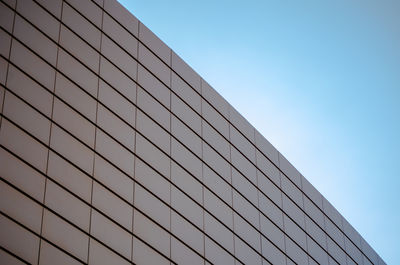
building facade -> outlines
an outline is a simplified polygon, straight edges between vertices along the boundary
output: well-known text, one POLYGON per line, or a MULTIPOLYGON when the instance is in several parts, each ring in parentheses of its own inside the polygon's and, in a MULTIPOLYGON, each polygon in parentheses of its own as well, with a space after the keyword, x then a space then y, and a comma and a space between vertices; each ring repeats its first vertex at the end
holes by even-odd
POLYGON ((0 246, 0 264, 9 264, 198 264, 382 264, 386 264, 361 236, 315 188, 251 125, 178 56, 145 26, 114 0, 0 0, 0 246))

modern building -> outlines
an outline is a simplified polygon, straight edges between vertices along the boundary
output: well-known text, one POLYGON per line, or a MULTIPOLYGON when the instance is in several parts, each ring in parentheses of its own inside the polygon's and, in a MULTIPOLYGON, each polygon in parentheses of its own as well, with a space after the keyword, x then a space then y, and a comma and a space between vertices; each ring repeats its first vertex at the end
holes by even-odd
POLYGON ((327 200, 243 117, 179 57, 145 26, 114 0, 0 0, 0 181, 0 264, 190 264, 363 264, 385 264, 373 249, 327 200))

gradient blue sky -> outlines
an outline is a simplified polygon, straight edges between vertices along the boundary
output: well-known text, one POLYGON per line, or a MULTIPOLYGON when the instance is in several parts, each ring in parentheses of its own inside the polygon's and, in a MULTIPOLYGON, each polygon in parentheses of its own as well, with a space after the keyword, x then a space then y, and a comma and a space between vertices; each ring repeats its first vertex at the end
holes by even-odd
POLYGON ((123 0, 119 1, 136 16, 188 63, 238 110, 335 206, 372 246, 388 264, 400 264, 400 161, 399 157, 400 143, 400 1, 381 0, 293 1, 282 0, 262 1, 227 1, 123 0))

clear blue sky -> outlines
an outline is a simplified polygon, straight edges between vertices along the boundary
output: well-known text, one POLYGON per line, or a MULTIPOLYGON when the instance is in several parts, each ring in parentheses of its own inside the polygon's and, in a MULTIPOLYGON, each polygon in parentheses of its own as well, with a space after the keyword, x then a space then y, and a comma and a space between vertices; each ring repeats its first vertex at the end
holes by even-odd
POLYGON ((400 103, 400 0, 351 0, 325 1, 313 0, 297 1, 277 0, 265 1, 203 0, 199 1, 151 0, 123 0, 123 4, 189 64, 252 123, 352 224, 388 264, 400 264, 400 103))

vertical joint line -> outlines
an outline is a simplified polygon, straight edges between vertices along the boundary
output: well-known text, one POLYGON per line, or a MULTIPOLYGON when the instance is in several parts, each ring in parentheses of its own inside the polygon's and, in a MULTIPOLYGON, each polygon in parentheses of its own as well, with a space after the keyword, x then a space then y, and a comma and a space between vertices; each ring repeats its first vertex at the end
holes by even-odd
MULTIPOLYGON (((63 14, 63 5, 64 3, 62 1, 61 6, 61 11, 59 23, 59 27, 57 43, 56 60, 54 78, 53 91, 52 98, 51 117, 50 122, 49 137, 47 145, 50 146, 51 141, 53 124, 54 104, 55 99, 56 83, 56 79, 58 70, 58 60, 60 47, 59 46, 60 42, 62 14, 63 14)), ((44 190, 43 199, 43 205, 45 204, 47 188, 48 176, 49 160, 50 150, 51 149, 47 148, 47 155, 46 168, 45 173, 46 173, 44 190)), ((43 207, 42 210, 42 214, 40 232, 39 246, 38 257, 38 263, 40 260, 41 250, 42 238, 43 226, 43 222, 45 207, 43 207)), ((14 23, 15 21, 15 14, 14 16, 14 23)))
MULTIPOLYGON (((135 197, 136 181, 135 183, 136 175, 136 159, 137 161, 136 155, 137 151, 136 147, 137 143, 137 134, 136 130, 137 126, 137 114, 138 110, 136 106, 139 105, 137 104, 138 98, 138 78, 139 80, 138 74, 139 62, 138 64, 139 56, 139 44, 140 28, 140 24, 141 24, 138 20, 138 35, 136 55, 137 61, 136 74, 135 95, 135 103, 136 105, 134 109, 134 114, 133 112, 134 118, 135 129, 134 136, 134 148, 133 153, 134 151, 133 166, 133 175, 132 192, 133 190, 132 204, 134 207, 135 203, 135 197)), ((133 263, 134 253, 134 247, 133 249, 134 241, 134 219, 135 211, 133 207, 132 208, 132 228, 131 249, 131 260, 133 263)))
MULTIPOLYGON (((7 86, 8 80, 9 67, 10 63, 9 64, 10 59, 13 41, 14 31, 15 22, 16 14, 16 10, 18 2, 17 0, 16 1, 15 9, 11 9, 13 10, 13 20, 11 32, 10 37, 10 45, 7 58, 6 76, 5 78, 4 87, 8 87, 7 86)), ((1 114, 3 115, 5 99, 6 89, 4 88, 4 95, 2 101, 1 114)), ((0 121, 0 130, 1 128, 3 118, 1 116, 0 121)))
MULTIPOLYGON (((94 144, 94 150, 97 150, 96 149, 97 135, 97 124, 98 106, 98 102, 99 90, 100 80, 101 58, 102 43, 103 33, 103 23, 104 11, 102 8, 101 23, 100 45, 100 49, 98 59, 99 64, 98 66, 98 70, 97 75, 98 73, 97 82, 96 104, 95 121, 95 125, 94 144)), ((93 190, 94 182, 95 162, 95 158, 96 156, 95 151, 93 151, 92 175, 91 185, 90 204, 91 205, 90 209, 89 224, 89 233, 88 248, 87 263, 89 263, 90 254, 91 230, 92 211, 93 211, 92 205, 93 203, 93 190)), ((104 6, 104 0, 103 2, 103 8, 104 6)))
MULTIPOLYGON (((172 54, 172 49, 170 49, 170 68, 171 66, 170 73, 170 80, 169 87, 170 91, 169 92, 170 102, 169 109, 170 107, 169 120, 169 125, 170 134, 169 138, 170 144, 170 148, 169 152, 171 158, 172 156, 172 91, 172 54)), ((170 199, 169 202, 169 206, 171 206, 172 196, 172 188, 171 184, 172 180, 172 161, 170 157, 170 171, 169 195, 170 199)), ((169 208, 169 215, 170 223, 169 232, 171 233, 171 226, 172 221, 171 208, 169 208)), ((170 257, 172 260, 172 237, 170 233, 170 257)))
MULTIPOLYGON (((234 207, 233 202, 233 195, 232 176, 232 164, 231 152, 232 148, 231 137, 230 122, 228 119, 228 130, 229 136, 228 134, 229 142, 229 153, 230 153, 229 157, 230 167, 230 171, 231 197, 232 209, 235 208, 234 207)), ((236 250, 235 252, 236 246, 235 233, 232 233, 233 238, 233 253, 235 257, 236 255, 236 250)), ((233 210, 232 210, 232 223, 233 227, 232 228, 233 232, 235 232, 234 218, 234 214, 233 210)), ((230 116, 230 111, 229 109, 228 116, 230 116)), ((229 117, 228 117, 229 119, 231 118, 229 117)))
MULTIPOLYGON (((204 170, 203 145, 204 145, 203 140, 203 113, 202 109, 203 101, 201 97, 200 106, 200 111, 201 117, 200 115, 201 121, 201 150, 202 168, 201 166, 202 174, 202 181, 201 185, 202 189, 202 202, 203 224, 203 228, 202 226, 203 232, 203 241, 204 257, 206 257, 205 237, 205 214, 204 207, 205 209, 204 200, 204 170)), ((202 91, 203 84, 203 80, 201 77, 200 82, 200 90, 202 91)), ((204 265, 205 263, 205 258, 204 260, 204 265)))

